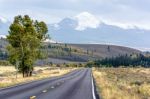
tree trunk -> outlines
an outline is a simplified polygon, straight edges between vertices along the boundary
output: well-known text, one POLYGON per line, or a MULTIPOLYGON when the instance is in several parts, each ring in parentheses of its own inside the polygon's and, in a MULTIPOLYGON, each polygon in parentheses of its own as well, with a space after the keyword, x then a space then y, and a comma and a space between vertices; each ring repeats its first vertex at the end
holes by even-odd
POLYGON ((32 76, 32 71, 30 71, 30 76, 32 76))
POLYGON ((25 77, 24 70, 23 72, 23 79, 25 77))

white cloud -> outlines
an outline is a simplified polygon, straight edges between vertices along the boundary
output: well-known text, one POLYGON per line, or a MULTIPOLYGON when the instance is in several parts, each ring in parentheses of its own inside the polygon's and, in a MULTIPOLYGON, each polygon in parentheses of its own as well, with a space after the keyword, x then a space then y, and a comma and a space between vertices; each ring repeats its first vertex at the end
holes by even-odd
POLYGON ((137 28, 146 30, 150 30, 150 26, 149 28, 150 24, 150 23, 144 19, 136 21, 137 20, 133 20, 129 19, 131 20, 119 19, 116 17, 117 18, 112 18, 111 16, 111 18, 103 16, 103 18, 100 14, 98 17, 100 18, 98 19, 105 23, 109 25, 113 25, 124 29, 133 29, 137 28))
POLYGON ((83 12, 81 13, 76 16, 75 17, 75 18, 78 22, 78 25, 76 29, 79 30, 83 30, 87 28, 97 28, 99 26, 100 22, 98 19, 99 18, 97 18, 93 15, 87 12, 83 12))

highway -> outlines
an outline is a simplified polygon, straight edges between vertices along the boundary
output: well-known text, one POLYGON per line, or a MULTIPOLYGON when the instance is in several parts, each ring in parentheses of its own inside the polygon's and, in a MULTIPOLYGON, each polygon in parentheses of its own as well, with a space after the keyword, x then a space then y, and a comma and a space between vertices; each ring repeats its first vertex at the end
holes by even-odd
POLYGON ((93 81, 92 73, 91 69, 78 69, 80 70, 75 70, 65 75, 59 77, 49 78, 37 81, 35 81, 12 87, 3 89, 0 89, 0 99, 99 99, 99 98, 96 94, 96 93, 93 81))

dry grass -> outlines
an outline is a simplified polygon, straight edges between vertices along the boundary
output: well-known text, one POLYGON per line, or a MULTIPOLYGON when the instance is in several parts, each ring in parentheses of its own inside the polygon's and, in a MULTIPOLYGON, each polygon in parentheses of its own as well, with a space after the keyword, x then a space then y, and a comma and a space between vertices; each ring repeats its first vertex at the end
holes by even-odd
POLYGON ((31 77, 24 78, 23 79, 22 74, 17 74, 17 79, 16 76, 16 69, 14 67, 10 66, 0 66, 0 88, 6 87, 17 84, 21 83, 28 82, 32 81, 46 78, 51 77, 63 75, 75 69, 75 68, 51 68, 46 66, 44 67, 35 67, 34 69, 33 76, 31 77))
POLYGON ((97 85, 99 89, 99 92, 102 98, 105 99, 150 99, 150 69, 142 68, 101 68, 97 69, 93 69, 94 76, 96 80, 97 85))

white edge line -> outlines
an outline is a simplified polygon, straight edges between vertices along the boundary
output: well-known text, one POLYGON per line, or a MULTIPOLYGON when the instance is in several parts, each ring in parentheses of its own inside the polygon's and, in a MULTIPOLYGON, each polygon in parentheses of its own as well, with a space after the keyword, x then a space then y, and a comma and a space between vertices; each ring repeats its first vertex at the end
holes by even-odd
POLYGON ((93 99, 96 99, 94 88, 96 88, 94 86, 94 82, 92 74, 91 73, 92 81, 92 89, 93 99))

